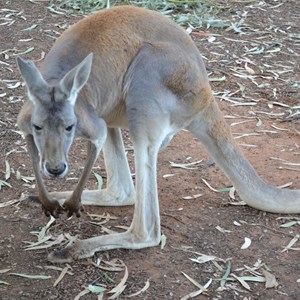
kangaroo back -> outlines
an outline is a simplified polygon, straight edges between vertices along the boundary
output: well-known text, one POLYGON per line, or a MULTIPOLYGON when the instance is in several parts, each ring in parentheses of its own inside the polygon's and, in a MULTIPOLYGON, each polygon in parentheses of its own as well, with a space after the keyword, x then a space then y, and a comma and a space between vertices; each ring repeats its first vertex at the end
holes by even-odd
MULTIPOLYGON (((107 121, 109 120, 109 116, 122 99, 122 95, 124 84, 124 77, 130 65, 140 50, 146 45, 162 45, 167 44, 176 49, 177 55, 181 53, 198 64, 203 64, 198 51, 191 39, 185 31, 170 20, 159 13, 130 6, 122 6, 107 10, 103 10, 83 19, 69 28, 57 40, 45 59, 41 66, 41 72, 46 81, 50 83, 54 83, 58 81, 71 69, 83 60, 89 53, 93 52, 93 66, 88 83, 81 92, 78 101, 88 101, 98 111, 99 115, 107 121)), ((204 66, 203 67, 203 77, 206 77, 204 66)))

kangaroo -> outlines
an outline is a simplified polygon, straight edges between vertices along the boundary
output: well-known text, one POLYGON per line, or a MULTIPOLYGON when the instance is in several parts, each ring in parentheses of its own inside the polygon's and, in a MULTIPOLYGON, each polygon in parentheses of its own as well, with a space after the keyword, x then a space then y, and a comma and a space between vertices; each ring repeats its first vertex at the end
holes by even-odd
POLYGON ((49 259, 55 263, 90 257, 97 251, 119 248, 136 249, 158 245, 161 237, 156 171, 157 156, 160 148, 165 147, 177 131, 186 129, 193 133, 205 146, 210 154, 232 182, 240 196, 248 205, 260 210, 277 213, 300 213, 300 190, 284 190, 273 187, 262 180, 240 151, 213 96, 204 64, 198 49, 187 33, 170 19, 156 12, 130 6, 123 6, 100 11, 83 19, 69 28, 59 37, 39 68, 32 62, 17 58, 17 63, 28 90, 28 98, 18 115, 18 126, 24 133, 33 164, 39 198, 46 215, 57 216, 65 210, 69 216, 80 215, 84 205, 114 206, 135 204, 134 215, 130 228, 126 232, 94 237, 77 241, 70 247, 50 254, 49 259), (48 193, 42 178, 42 173, 50 177, 64 177, 68 171, 67 155, 75 136, 89 140, 86 164, 75 191, 48 193), (83 190, 95 161, 102 148, 107 172, 107 187, 102 190, 83 190), (136 182, 134 187, 124 149, 120 128, 129 129, 135 153, 136 182))

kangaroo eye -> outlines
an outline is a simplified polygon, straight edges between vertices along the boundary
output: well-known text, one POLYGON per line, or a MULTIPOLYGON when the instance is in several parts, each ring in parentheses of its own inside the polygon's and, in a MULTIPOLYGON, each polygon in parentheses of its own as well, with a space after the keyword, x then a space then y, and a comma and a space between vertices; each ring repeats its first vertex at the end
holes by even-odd
POLYGON ((74 125, 71 125, 67 127, 64 129, 69 132, 73 129, 74 125))
POLYGON ((33 128, 37 131, 41 131, 42 129, 43 128, 37 125, 33 124, 33 128))

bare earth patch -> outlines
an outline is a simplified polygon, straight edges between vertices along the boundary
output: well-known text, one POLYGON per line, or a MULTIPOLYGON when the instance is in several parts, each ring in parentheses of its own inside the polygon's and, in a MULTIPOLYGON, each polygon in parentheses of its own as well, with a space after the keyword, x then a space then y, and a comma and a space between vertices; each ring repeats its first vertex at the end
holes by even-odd
MULTIPOLYGON (((35 195, 33 172, 26 148, 16 125, 16 117, 25 98, 25 90, 15 63, 15 54, 30 59, 41 60, 59 33, 80 18, 51 13, 47 7, 47 1, 16 1, 0 0, 0 188, 0 299, 73 299, 82 291, 82 299, 101 299, 102 287, 113 293, 105 293, 104 300, 109 297, 123 299, 130 295, 132 299, 187 299, 189 293, 202 294, 196 299, 300 299, 299 231, 300 219, 297 215, 280 215, 261 212, 241 204, 229 181, 211 160, 203 145, 186 132, 180 132, 166 149, 160 153, 158 164, 158 180, 163 239, 161 247, 139 250, 115 250, 96 254, 93 258, 59 266, 47 262, 47 256, 54 248, 62 248, 74 237, 85 238, 114 231, 121 231, 131 224, 133 207, 111 208, 86 207, 82 218, 67 220, 64 215, 42 231, 49 219, 44 216, 39 205, 27 200, 27 195, 35 195), (175 169, 170 162, 178 164, 175 169)), ((287 185, 291 188, 300 188, 300 171, 299 162, 300 148, 298 115, 300 87, 300 3, 295 0, 236 1, 218 16, 229 21, 231 25, 224 30, 213 28, 193 30, 192 36, 204 57, 213 88, 228 122, 244 153, 265 180, 277 186, 287 185)), ((49 190, 66 190, 74 187, 81 172, 86 153, 84 141, 77 141, 70 154, 71 170, 66 180, 47 180, 49 190)), ((133 155, 128 134, 123 132, 132 170, 133 155)), ((105 171, 101 157, 93 172, 102 175, 105 183, 105 171)), ((95 175, 91 174, 88 188, 98 188, 95 175)))

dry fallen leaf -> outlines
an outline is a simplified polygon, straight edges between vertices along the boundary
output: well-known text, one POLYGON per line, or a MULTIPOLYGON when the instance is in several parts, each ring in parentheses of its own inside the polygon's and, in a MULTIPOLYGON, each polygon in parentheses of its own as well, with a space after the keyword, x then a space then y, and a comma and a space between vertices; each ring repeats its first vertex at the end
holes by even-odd
MULTIPOLYGON (((47 269, 52 270, 53 270, 62 272, 64 268, 59 267, 50 265, 51 266, 44 266, 44 269, 49 270, 47 269)), ((75 274, 70 271, 67 271, 67 274, 72 275, 73 275, 75 274)), ((70 268, 68 269, 71 269, 71 266, 70 265, 66 265, 70 268)))
POLYGON ((181 163, 175 163, 170 161, 170 164, 172 168, 180 168, 189 170, 196 169, 197 169, 199 165, 202 161, 202 160, 198 161, 189 163, 185 163, 179 164, 181 163))
POLYGON ((265 286, 267 288, 271 288, 275 287, 275 289, 278 285, 278 283, 275 276, 269 272, 264 269, 263 268, 262 272, 265 277, 266 281, 265 286))
POLYGON ((200 256, 195 259, 194 258, 190 258, 191 261, 201 264, 214 260, 220 260, 220 259, 214 256, 206 255, 204 255, 204 254, 200 256))
POLYGON ((279 226, 283 228, 288 228, 293 226, 297 224, 298 225, 300 225, 300 221, 292 221, 285 223, 279 226))
POLYGON ((177 174, 164 174, 163 177, 164 178, 172 177, 176 175, 177 174))
POLYGON ((1 203, 0 204, 0 208, 6 207, 7 206, 12 205, 21 201, 18 199, 14 199, 16 200, 11 200, 1 203))
POLYGON ((245 69, 247 72, 248 73, 252 75, 254 75, 256 73, 252 68, 248 67, 248 65, 249 64, 245 63, 245 69))
POLYGON ((128 269, 126 265, 124 263, 125 269, 125 273, 122 279, 118 285, 110 291, 107 293, 112 293, 113 295, 107 299, 111 300, 114 299, 115 299, 120 296, 123 291, 125 290, 126 286, 125 284, 128 278, 128 269))
POLYGON ((223 288, 225 287, 225 284, 228 279, 228 277, 231 271, 231 264, 230 259, 227 263, 227 267, 225 272, 221 279, 220 283, 220 287, 223 288))
POLYGON ((74 300, 78 300, 83 296, 91 292, 87 289, 84 289, 84 290, 80 292, 80 293, 75 296, 74 300))
POLYGON ((219 192, 219 191, 211 186, 205 179, 201 178, 204 183, 206 184, 209 189, 215 192, 219 192))
POLYGON ((246 249, 250 247, 251 243, 252 242, 250 238, 245 237, 245 239, 244 243, 241 247, 242 250, 246 249))
POLYGON ((97 294, 101 294, 105 292, 106 290, 107 289, 102 286, 94 285, 90 284, 87 289, 91 292, 97 294))
POLYGON ((229 193, 230 198, 234 200, 235 200, 235 195, 234 195, 236 190, 235 187, 231 187, 229 193))
POLYGON ((43 275, 31 275, 19 273, 9 273, 9 275, 20 277, 28 279, 35 279, 42 280, 46 280, 51 278, 51 276, 43 275))
POLYGON ((101 215, 95 214, 93 214, 87 213, 90 218, 94 221, 101 221, 102 219, 111 220, 115 220, 119 218, 114 216, 113 216, 108 213, 105 213, 101 215))
POLYGON ((210 280, 203 286, 200 284, 195 280, 185 273, 183 272, 181 272, 183 275, 197 287, 199 288, 199 290, 192 292, 181 298, 181 300, 185 300, 196 297, 197 296, 201 294, 206 292, 208 288, 212 281, 212 279, 208 279, 210 280))
MULTIPOLYGON (((55 238, 52 237, 54 236, 50 236, 50 239, 53 239, 52 241, 49 241, 49 239, 43 240, 45 241, 37 242, 35 246, 34 245, 30 245, 24 250, 37 250, 49 248, 55 246, 53 245, 58 245, 65 241, 65 237, 64 234, 61 234, 55 238), (42 244, 44 245, 41 245, 42 244)), ((47 236, 46 238, 48 238, 47 236)))
POLYGON ((196 194, 192 196, 186 196, 182 197, 182 199, 187 200, 196 199, 204 195, 202 194, 196 194))
POLYGON ((233 231, 224 229, 218 225, 218 226, 215 227, 216 229, 222 233, 229 233, 233 231))
POLYGON ((246 289, 250 291, 251 291, 250 287, 243 278, 239 277, 232 273, 230 275, 234 278, 246 289))
POLYGON ((285 252, 289 250, 299 239, 299 238, 300 237, 298 233, 289 243, 285 248, 284 246, 284 249, 280 252, 285 252))
POLYGON ((160 244, 161 246, 160 245, 161 250, 163 250, 166 244, 167 238, 163 233, 161 236, 160 244))
POLYGON ((209 36, 207 40, 208 42, 213 43, 216 39, 216 37, 214 36, 209 36))
POLYGON ((236 226, 242 226, 239 222, 235 221, 233 221, 233 224, 236 226))
POLYGON ((69 268, 69 266, 66 266, 62 271, 61 273, 53 285, 55 287, 64 277, 68 272, 69 268))
POLYGON ((148 289, 150 285, 149 278, 146 283, 145 284, 145 285, 142 289, 135 293, 131 294, 128 296, 127 297, 129 298, 134 297, 139 295, 148 289))

